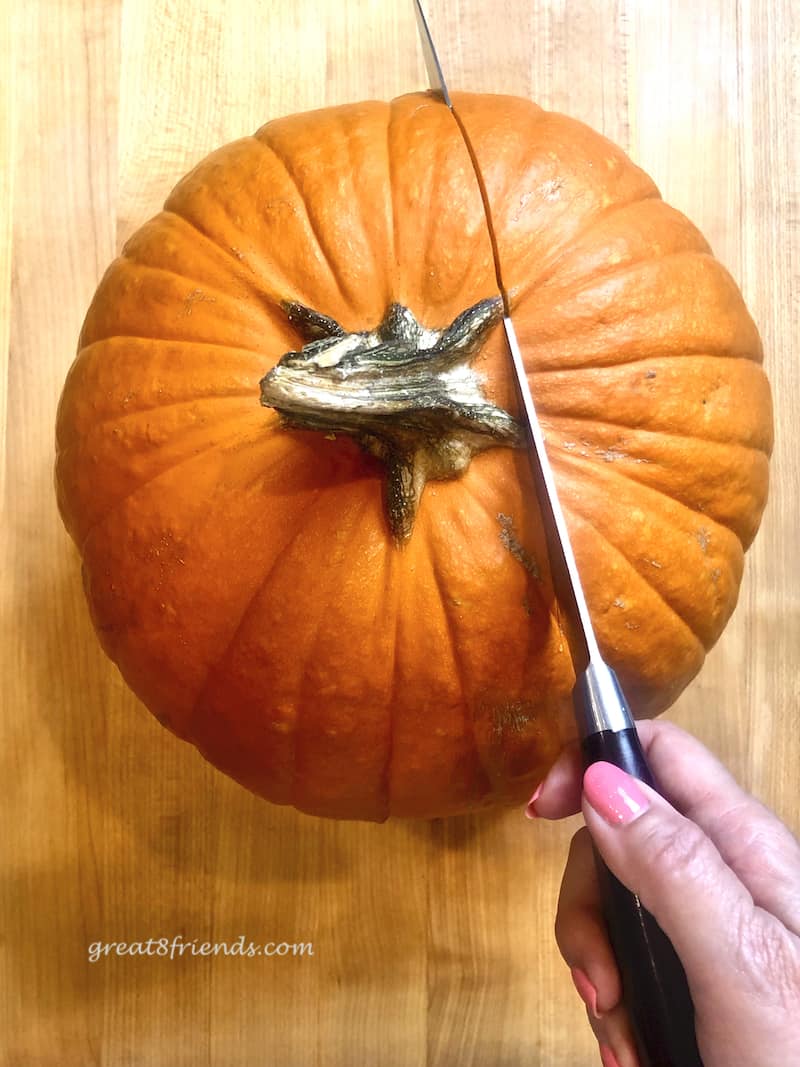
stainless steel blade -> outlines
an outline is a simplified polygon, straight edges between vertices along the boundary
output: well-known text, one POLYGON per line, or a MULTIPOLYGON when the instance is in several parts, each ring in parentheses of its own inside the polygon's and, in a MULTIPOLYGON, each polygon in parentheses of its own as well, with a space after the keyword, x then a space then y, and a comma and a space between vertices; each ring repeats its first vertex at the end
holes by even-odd
MULTIPOLYGON (((522 421, 527 431, 530 466, 546 538, 554 590, 566 624, 565 631, 576 674, 573 700, 584 765, 606 760, 655 787, 633 720, 616 676, 600 654, 566 523, 512 320, 507 292, 504 285, 491 207, 479 162, 463 122, 453 106, 419 0, 414 1, 431 84, 447 104, 461 132, 481 194, 494 260, 495 273, 505 309, 503 323, 519 395, 522 421)), ((671 943, 636 895, 615 879, 596 852, 599 883, 611 940, 623 983, 623 994, 642 1063, 672 1067, 702 1067, 694 1025, 694 1009, 685 972, 671 943)))
POLYGON ((414 0, 417 22, 431 88, 441 95, 453 114, 466 145, 481 194, 487 226, 491 241, 495 272, 505 311, 503 325, 512 363, 521 408, 520 417, 527 434, 530 463, 538 502, 545 531, 554 589, 564 624, 563 628, 577 674, 583 673, 591 662, 599 666, 602 662, 566 522, 559 498, 541 427, 538 418, 510 311, 510 306, 503 278, 490 206, 482 175, 468 132, 455 109, 447 89, 445 77, 419 0, 414 0))
POLYGON ((427 73, 431 89, 441 95, 446 105, 452 110, 452 103, 445 79, 427 22, 426 18, 419 0, 414 0, 415 14, 427 73))

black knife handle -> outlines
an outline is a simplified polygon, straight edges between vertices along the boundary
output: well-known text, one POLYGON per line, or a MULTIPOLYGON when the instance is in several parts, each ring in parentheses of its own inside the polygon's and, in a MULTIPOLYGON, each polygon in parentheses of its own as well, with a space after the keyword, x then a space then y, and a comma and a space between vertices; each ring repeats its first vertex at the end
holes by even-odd
MULTIPOLYGON (((625 887, 609 870, 595 848, 595 855, 602 902, 611 943, 621 975, 624 1000, 631 1020, 641 1067, 703 1067, 696 1041, 693 1005, 684 969, 671 943, 650 913, 643 908, 637 896, 625 887)), ((584 767, 600 761, 611 763, 657 790, 635 728, 617 732, 605 731, 591 734, 582 741, 584 767)))

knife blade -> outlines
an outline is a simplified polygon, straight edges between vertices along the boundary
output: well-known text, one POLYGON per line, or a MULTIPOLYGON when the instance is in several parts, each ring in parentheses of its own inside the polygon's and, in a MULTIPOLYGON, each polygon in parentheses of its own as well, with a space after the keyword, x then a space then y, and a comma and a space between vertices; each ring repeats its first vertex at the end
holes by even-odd
MULTIPOLYGON (((564 629, 576 676, 573 704, 585 768, 597 761, 611 762, 653 788, 658 789, 646 760, 627 701, 615 673, 601 655, 541 427, 536 411, 512 316, 487 189, 474 147, 452 100, 420 0, 412 0, 430 87, 449 109, 464 141, 480 192, 493 255, 497 286, 503 302, 503 327, 520 404, 520 414, 528 444, 528 454, 538 506, 544 528, 554 591, 565 622, 564 629)), ((609 937, 621 974, 624 1000, 631 1020, 641 1067, 702 1067, 694 1026, 694 1010, 685 972, 669 940, 635 895, 617 880, 595 850, 598 877, 609 937)))

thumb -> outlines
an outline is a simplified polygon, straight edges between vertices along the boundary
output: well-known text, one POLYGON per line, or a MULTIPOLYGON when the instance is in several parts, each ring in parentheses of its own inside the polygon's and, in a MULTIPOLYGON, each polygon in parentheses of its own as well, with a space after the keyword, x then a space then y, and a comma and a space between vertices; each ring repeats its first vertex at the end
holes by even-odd
POLYGON ((750 986, 754 977, 742 968, 742 940, 759 925, 760 917, 749 893, 723 859, 713 842, 696 824, 682 816, 656 792, 611 764, 601 762, 590 765, 584 776, 583 809, 586 823, 596 846, 612 873, 637 896, 668 936, 684 966, 694 995, 712 987, 722 969, 738 976, 745 986, 750 986))

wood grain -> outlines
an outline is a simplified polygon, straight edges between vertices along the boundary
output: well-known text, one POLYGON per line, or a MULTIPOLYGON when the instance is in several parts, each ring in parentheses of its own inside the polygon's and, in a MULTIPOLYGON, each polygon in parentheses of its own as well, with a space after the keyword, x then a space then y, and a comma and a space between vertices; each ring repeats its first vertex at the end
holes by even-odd
MULTIPOLYGON (((209 768, 194 751, 162 731, 130 694, 97 647, 83 604, 78 561, 58 520, 51 484, 53 423, 57 401, 85 309, 101 273, 123 240, 157 208, 179 175, 214 147, 282 114, 360 98, 385 98, 420 87, 425 80, 407 0, 356 3, 266 0, 30 0, 4 7, 0 30, 0 177, 0 429, 4 443, 2 783, 6 859, 2 869, 3 1065, 136 1067, 380 1064, 384 1067, 584 1065, 595 1061, 594 1043, 551 935, 559 878, 575 823, 531 826, 516 812, 428 823, 334 824, 262 804, 209 768), (110 958, 91 965, 86 952, 91 941, 133 941, 179 934, 188 940, 313 941, 313 959, 110 958)), ((775 395, 777 439, 770 506, 748 563, 739 609, 702 674, 671 712, 723 757, 743 781, 797 829, 800 825, 797 649, 800 645, 798 402, 798 250, 800 86, 790 60, 800 38, 789 0, 581 0, 508 0, 489 6, 470 0, 435 0, 429 14, 454 87, 524 94, 585 120, 623 145, 655 178, 667 198, 697 221, 740 283, 762 331, 775 395)))

